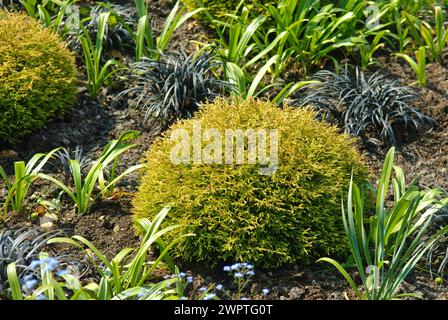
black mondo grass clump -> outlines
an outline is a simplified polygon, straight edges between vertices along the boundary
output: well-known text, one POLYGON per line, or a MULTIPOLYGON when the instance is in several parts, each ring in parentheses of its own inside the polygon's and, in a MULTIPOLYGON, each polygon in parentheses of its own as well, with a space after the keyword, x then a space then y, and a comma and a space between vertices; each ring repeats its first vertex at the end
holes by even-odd
POLYGON ((70 167, 70 161, 73 160, 78 161, 80 165, 81 172, 83 172, 87 169, 92 160, 85 155, 83 150, 81 146, 77 146, 74 150, 67 148, 62 148, 55 153, 55 158, 60 162, 65 173, 69 176, 72 174, 70 167))
POLYGON ((18 271, 19 278, 24 274, 31 271, 29 267, 30 263, 37 258, 39 254, 46 245, 47 241, 54 237, 63 235, 62 231, 50 231, 44 232, 37 229, 12 229, 0 231, 0 283, 3 284, 7 281, 7 266, 11 263, 16 263, 18 271))
MULTIPOLYGON (((431 277, 437 276, 442 278, 446 278, 446 272, 448 264, 448 236, 443 235, 439 241, 430 249, 427 255, 427 264, 431 277)), ((434 227, 437 229, 443 228, 444 226, 448 225, 448 199, 443 202, 443 207, 439 209, 435 215, 436 219, 435 220, 434 227)))
POLYGON ((436 123, 433 119, 414 108, 413 104, 421 99, 419 95, 413 88, 402 85, 396 80, 387 79, 385 75, 378 72, 368 75, 357 69, 353 73, 346 69, 337 74, 327 70, 323 70, 314 74, 313 78, 321 83, 308 85, 304 95, 298 100, 301 106, 311 105, 317 110, 320 118, 329 122, 338 124, 343 128, 344 132, 355 136, 368 137, 374 136, 384 142, 394 145, 398 145, 408 135, 432 128, 436 123))
MULTIPOLYGON (((79 35, 83 34, 82 28, 85 28, 92 37, 97 34, 99 26, 99 18, 101 13, 110 12, 104 36, 104 46, 105 52, 109 52, 114 49, 124 53, 128 50, 131 50, 134 46, 133 32, 137 27, 135 22, 139 20, 134 5, 127 3, 117 3, 101 2, 93 7, 86 14, 81 7, 80 12, 82 22, 67 34, 66 40, 71 48, 77 52, 81 52, 82 50, 79 35)), ((93 37, 91 41, 96 41, 93 37)))
POLYGON ((23 6, 21 2, 22 1, 14 0, 0 0, 0 9, 17 9, 22 7, 23 6))
POLYGON ((213 74, 211 70, 216 64, 212 56, 205 54, 199 55, 197 58, 192 55, 187 56, 184 52, 178 55, 163 55, 160 61, 144 58, 139 62, 134 63, 132 67, 132 77, 135 81, 131 81, 131 88, 120 92, 119 97, 129 95, 133 106, 141 108, 145 111, 145 123, 160 120, 164 122, 169 122, 181 118, 189 118, 198 108, 200 103, 213 100, 222 93, 231 87, 230 85, 223 81, 217 79, 213 74))
POLYGON ((110 11, 111 13, 107 26, 107 29, 105 35, 105 49, 118 49, 124 52, 126 46, 133 46, 133 36, 132 32, 136 27, 136 21, 138 21, 137 13, 133 5, 124 3, 101 3, 90 10, 90 19, 86 28, 90 31, 90 34, 96 34, 98 30, 99 17, 101 13, 110 11))
POLYGON ((9 264, 15 263, 18 277, 21 282, 30 277, 37 279, 41 278, 40 270, 32 265, 39 261, 39 256, 43 250, 49 250, 53 260, 57 262, 59 268, 67 268, 80 275, 85 274, 90 271, 88 261, 84 258, 80 258, 69 252, 56 251, 52 248, 47 246, 47 242, 51 239, 66 235, 63 229, 48 231, 37 228, 30 229, 24 228, 19 229, 8 229, 0 231, 0 297, 5 294, 8 287, 8 283, 7 268, 9 264))

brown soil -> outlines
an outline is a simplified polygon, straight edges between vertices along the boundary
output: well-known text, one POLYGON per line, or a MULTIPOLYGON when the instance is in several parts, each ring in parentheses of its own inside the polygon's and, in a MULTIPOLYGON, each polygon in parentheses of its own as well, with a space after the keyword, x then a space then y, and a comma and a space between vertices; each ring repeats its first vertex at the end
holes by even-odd
MULTIPOLYGON (((448 94, 448 72, 447 65, 429 64, 427 68, 428 87, 424 88, 417 88, 424 101, 419 106, 422 112, 432 117, 437 121, 438 125, 430 131, 416 137, 416 139, 401 146, 398 150, 396 160, 396 164, 402 167, 409 180, 420 175, 420 185, 423 187, 440 187, 448 191, 448 94)), ((391 77, 397 78, 404 84, 412 84, 415 80, 415 76, 410 66, 400 60, 395 59, 384 56, 379 59, 383 66, 383 71, 389 73, 391 77)), ((374 148, 364 145, 362 148, 370 166, 374 169, 377 174, 380 171, 383 160, 388 148, 374 148)))

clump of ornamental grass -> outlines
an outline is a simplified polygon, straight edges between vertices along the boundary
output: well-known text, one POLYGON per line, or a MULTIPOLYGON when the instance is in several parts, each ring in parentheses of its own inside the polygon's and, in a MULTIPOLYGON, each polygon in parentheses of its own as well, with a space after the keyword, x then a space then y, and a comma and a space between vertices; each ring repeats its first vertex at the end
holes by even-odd
POLYGON ((413 88, 402 85, 396 80, 388 79, 385 75, 377 72, 368 76, 358 69, 353 73, 346 69, 339 74, 326 70, 319 71, 312 78, 321 82, 308 85, 308 89, 298 103, 303 106, 311 105, 317 110, 319 117, 327 121, 340 124, 345 133, 363 137, 372 135, 384 142, 396 145, 400 142, 400 139, 408 134, 421 131, 435 125, 435 121, 422 113, 414 106, 421 98, 413 88))
POLYGON ((189 118, 198 108, 200 103, 205 101, 214 99, 228 86, 223 82, 216 79, 211 71, 215 64, 213 58, 205 54, 196 57, 183 53, 179 55, 163 55, 161 61, 145 58, 133 65, 133 77, 136 81, 132 83, 132 87, 122 92, 120 96, 128 94, 132 96, 134 105, 141 108, 145 111, 145 122, 160 120, 168 122, 180 118, 189 118))
POLYGON ((26 274, 32 272, 29 266, 33 260, 37 259, 40 251, 44 249, 48 240, 56 236, 64 234, 60 231, 44 231, 37 229, 6 229, 0 232, 0 283, 3 284, 7 283, 7 266, 11 263, 15 263, 17 266, 17 272, 20 279, 26 274))
POLYGON ((446 204, 447 199, 440 201, 439 199, 444 193, 440 188, 421 190, 416 184, 416 179, 407 186, 403 170, 399 167, 394 165, 394 157, 395 149, 391 148, 385 158, 377 190, 375 213, 367 216, 364 207, 364 190, 351 180, 347 196, 347 202, 342 204, 342 216, 346 235, 352 255, 362 286, 358 286, 355 279, 350 276, 344 267, 332 258, 322 258, 318 260, 330 263, 340 272, 351 286, 357 299, 364 300, 386 300, 399 299, 408 297, 421 298, 423 294, 416 292, 400 292, 403 283, 409 274, 417 265, 422 258, 432 250, 437 242, 448 233, 448 225, 431 235, 428 231, 433 222, 436 212, 442 207, 442 203, 446 204), (388 194, 389 190, 393 190, 393 198, 388 194))
POLYGON ((74 161, 78 162, 80 167, 80 171, 83 172, 88 168, 92 160, 85 155, 83 150, 81 146, 76 146, 75 150, 70 150, 70 148, 66 148, 64 147, 59 150, 55 153, 55 157, 61 164, 65 174, 69 176, 72 174, 70 167, 70 161, 74 160, 74 161))
MULTIPOLYGON (((339 134, 336 127, 316 121, 314 110, 288 107, 278 108, 272 102, 252 99, 240 102, 218 98, 212 103, 205 103, 192 119, 179 121, 154 143, 146 156, 146 166, 139 190, 135 198, 133 212, 136 219, 143 217, 153 218, 161 207, 168 205, 173 208, 166 218, 166 223, 180 225, 176 233, 166 234, 172 238, 179 234, 192 233, 196 236, 181 239, 173 247, 173 255, 187 261, 212 265, 227 261, 251 261, 258 266, 271 267, 294 262, 307 263, 324 254, 338 255, 346 251, 339 204, 341 191, 348 186, 353 168, 357 182, 364 183, 367 170, 360 155, 347 135, 339 134), (269 133, 277 132, 278 152, 274 152, 275 144, 262 144, 275 138, 264 139, 259 137, 257 148, 262 151, 270 150, 270 161, 278 154, 278 165, 267 168, 268 164, 261 158, 251 164, 247 161, 238 164, 234 161, 229 163, 224 160, 226 151, 236 150, 233 137, 229 148, 225 147, 224 136, 232 130, 239 130, 243 133, 252 128, 261 135, 266 129, 269 133), (215 157, 206 161, 184 157, 178 162, 176 156, 181 148, 186 152, 200 147, 204 154, 213 153, 215 157), (221 137, 204 137, 194 141, 193 130, 199 129, 206 135, 210 134, 209 128, 219 133, 221 137), (211 140, 218 144, 213 152, 210 148, 211 140)), ((248 136, 242 136, 240 148, 248 161, 248 136)))
POLYGON ((140 244, 137 248, 123 248, 114 258, 110 260, 88 240, 80 236, 75 235, 69 238, 52 238, 46 243, 51 244, 68 244, 79 249, 88 260, 96 272, 94 279, 86 279, 81 275, 74 273, 70 265, 64 267, 59 258, 51 257, 47 252, 42 252, 38 255, 38 259, 32 261, 28 267, 35 273, 28 273, 21 279, 17 273, 18 265, 13 262, 7 265, 7 297, 13 300, 141 300, 173 300, 183 296, 184 287, 182 278, 185 274, 180 273, 178 269, 173 263, 169 253, 171 243, 166 243, 161 239, 165 233, 176 228, 176 226, 161 228, 161 223, 168 212, 169 208, 165 208, 153 220, 143 219, 137 221, 145 233, 140 244), (154 261, 148 262, 147 256, 155 245, 161 252, 154 261), (160 276, 160 272, 168 268, 175 276, 159 281, 154 281, 160 276))
POLYGON ((219 17, 225 16, 227 14, 232 14, 244 5, 253 12, 263 12, 261 5, 266 4, 272 2, 271 0, 243 0, 245 1, 237 0, 226 0, 222 1, 212 0, 181 0, 185 5, 190 8, 196 8, 202 6, 207 8, 208 12, 213 15, 219 17))
MULTIPOLYGON (((87 17, 83 19, 84 22, 78 26, 75 26, 67 36, 67 41, 70 47, 79 52, 81 52, 81 42, 78 35, 84 34, 82 28, 83 26, 90 35, 96 35, 100 27, 100 17, 101 13, 109 13, 105 30, 103 44, 105 50, 104 53, 109 52, 114 49, 123 53, 134 47, 134 37, 133 33, 138 21, 137 12, 132 4, 118 3, 100 2, 100 3, 92 7, 88 13, 87 17)), ((96 39, 92 38, 92 42, 96 39)), ((82 9, 80 14, 83 14, 82 9)))
POLYGON ((16 10, 22 8, 23 8, 22 2, 18 0, 0 0, 0 9, 16 10))

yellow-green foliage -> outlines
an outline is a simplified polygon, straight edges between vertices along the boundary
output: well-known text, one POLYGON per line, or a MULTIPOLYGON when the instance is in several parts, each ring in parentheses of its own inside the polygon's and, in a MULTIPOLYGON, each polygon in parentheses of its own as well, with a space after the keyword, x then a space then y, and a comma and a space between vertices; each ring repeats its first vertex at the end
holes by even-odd
MULTIPOLYGON (((226 14, 233 14, 237 7, 240 3, 240 0, 181 0, 185 5, 191 9, 203 6, 209 10, 209 12, 217 16, 223 16, 226 14)), ((265 5, 269 3, 275 4, 278 0, 244 0, 244 2, 239 8, 241 9, 244 5, 252 12, 260 12, 264 10, 261 7, 256 5, 265 5)))
MULTIPOLYGON (((296 262, 307 263, 320 256, 343 253, 346 247, 340 212, 341 191, 348 186, 352 169, 358 182, 364 181, 367 171, 358 152, 353 146, 353 142, 348 136, 338 133, 337 128, 314 120, 315 114, 312 110, 288 107, 278 108, 268 101, 252 100, 245 102, 233 102, 220 98, 213 103, 206 103, 193 118, 176 123, 159 139, 153 144, 146 157, 147 167, 138 193, 134 201, 134 218, 148 217, 153 218, 165 204, 173 207, 166 219, 167 224, 180 224, 176 232, 197 234, 193 237, 186 237, 174 247, 174 255, 188 261, 202 261, 212 265, 222 261, 248 261, 267 267, 296 262), (259 165, 193 164, 173 164, 170 158, 173 148, 179 141, 170 137, 173 130, 185 129, 192 135, 193 123, 201 123, 202 129, 215 128, 224 134, 226 129, 277 129, 279 140, 279 168, 274 175, 259 175, 259 165)), ((202 147, 207 146, 211 141, 202 140, 202 147)))
POLYGON ((46 29, 26 14, 9 13, 0 10, 0 140, 12 142, 17 142, 28 133, 45 125, 45 123, 53 118, 60 116, 74 103, 76 95, 76 72, 74 56, 65 47, 59 36, 46 29))

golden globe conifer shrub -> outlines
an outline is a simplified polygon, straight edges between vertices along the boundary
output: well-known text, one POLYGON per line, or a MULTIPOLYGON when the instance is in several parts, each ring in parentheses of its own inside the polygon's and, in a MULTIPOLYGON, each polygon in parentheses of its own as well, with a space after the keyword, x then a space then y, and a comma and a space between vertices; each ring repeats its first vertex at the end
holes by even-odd
POLYGON ((22 13, 11 13, 0 10, 0 140, 15 143, 29 133, 44 126, 50 120, 63 115, 74 103, 76 96, 76 87, 75 83, 77 74, 74 55, 67 49, 58 35, 45 28, 37 21, 22 13))
MULTIPOLYGON (((339 134, 336 127, 314 120, 315 114, 313 110, 288 107, 278 108, 270 102, 262 100, 250 100, 240 103, 220 98, 211 103, 205 103, 192 119, 179 121, 154 143, 146 155, 147 166, 140 187, 133 204, 134 218, 153 217, 165 206, 173 207, 166 218, 167 225, 181 225, 169 236, 173 238, 179 234, 195 233, 195 236, 185 237, 174 246, 173 255, 190 262, 203 262, 214 266, 217 262, 246 261, 267 267, 296 262, 307 263, 323 255, 341 254, 347 249, 340 213, 341 192, 348 187, 353 167, 356 182, 362 183, 367 178, 367 170, 359 153, 354 147, 354 141, 344 134, 339 134), (191 160, 178 164, 172 161, 172 152, 177 149, 179 139, 173 139, 171 135, 184 128, 192 140, 195 123, 200 125, 204 133, 206 129, 214 128, 223 133, 229 129, 278 129, 278 170, 272 175, 259 175, 260 164, 194 164, 191 160)), ((202 137, 202 146, 204 150, 210 142, 202 137)))

